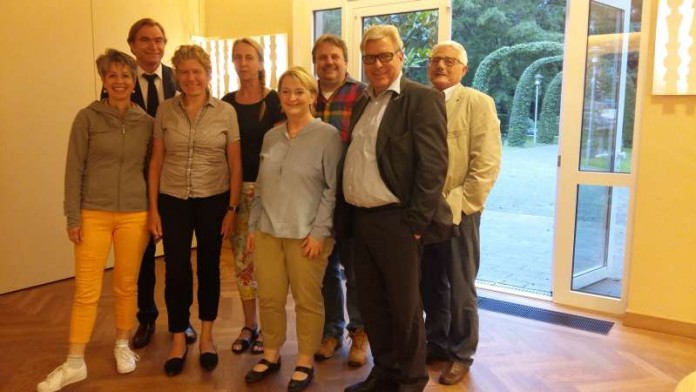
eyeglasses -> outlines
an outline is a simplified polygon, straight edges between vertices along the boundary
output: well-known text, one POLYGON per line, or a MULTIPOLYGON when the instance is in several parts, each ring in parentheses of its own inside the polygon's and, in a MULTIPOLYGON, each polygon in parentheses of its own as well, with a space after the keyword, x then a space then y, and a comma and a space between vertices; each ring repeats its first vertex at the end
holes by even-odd
POLYGON ((462 64, 461 61, 455 58, 451 57, 442 57, 436 56, 434 57, 430 57, 429 60, 429 64, 432 66, 439 65, 440 61, 444 61, 445 64, 448 68, 452 67, 458 63, 462 64))
POLYGON ((364 65, 370 65, 374 64, 378 59, 382 64, 387 63, 391 61, 394 57, 397 52, 386 52, 375 55, 362 55, 362 61, 364 65))

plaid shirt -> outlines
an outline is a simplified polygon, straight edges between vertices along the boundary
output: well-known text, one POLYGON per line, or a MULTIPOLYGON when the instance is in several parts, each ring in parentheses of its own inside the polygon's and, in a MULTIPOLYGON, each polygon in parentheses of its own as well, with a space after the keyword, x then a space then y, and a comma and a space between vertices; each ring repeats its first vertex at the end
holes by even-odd
POLYGON ((354 105, 361 96, 366 87, 366 85, 352 78, 347 74, 343 85, 336 90, 328 100, 320 93, 317 97, 316 106, 317 115, 325 122, 330 124, 337 128, 340 132, 341 139, 345 144, 349 139, 350 135, 348 134, 349 130, 351 113, 354 105))

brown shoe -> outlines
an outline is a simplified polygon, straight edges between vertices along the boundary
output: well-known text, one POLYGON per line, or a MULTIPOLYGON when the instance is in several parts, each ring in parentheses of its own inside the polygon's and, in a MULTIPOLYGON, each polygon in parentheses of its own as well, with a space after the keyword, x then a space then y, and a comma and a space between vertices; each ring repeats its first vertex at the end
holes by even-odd
POLYGON ((321 345, 317 352, 314 354, 314 358, 319 361, 328 359, 334 356, 336 350, 338 350, 342 345, 341 340, 331 337, 325 337, 322 341, 321 345))
POLYGON ((350 332, 349 336, 351 339, 351 345, 348 357, 348 362, 349 366, 356 367, 361 367, 367 363, 367 353, 369 345, 368 338, 366 332, 362 329, 356 329, 356 331, 350 332))
POLYGON ((445 370, 440 376, 439 383, 445 385, 453 385, 459 383, 469 371, 470 365, 466 363, 459 361, 450 362, 445 370))

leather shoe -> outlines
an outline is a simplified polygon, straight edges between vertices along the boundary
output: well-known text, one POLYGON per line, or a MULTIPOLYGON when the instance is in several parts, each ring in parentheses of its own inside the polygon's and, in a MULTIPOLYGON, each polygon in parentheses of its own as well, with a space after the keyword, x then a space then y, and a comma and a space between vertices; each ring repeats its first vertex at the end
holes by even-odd
POLYGON ((333 337, 327 337, 322 340, 320 347, 314 355, 314 358, 319 361, 322 361, 333 357, 336 351, 342 346, 342 341, 338 339, 333 337))
POLYGON ((459 383, 469 371, 470 365, 466 363, 459 361, 450 362, 445 370, 440 376, 439 383, 445 385, 453 385, 459 383))
POLYGON ((300 392, 305 390, 309 385, 313 379, 314 375, 314 368, 312 368, 301 366, 297 366, 295 369, 296 372, 301 372, 307 374, 307 377, 303 380, 296 380, 291 378, 288 385, 288 392, 300 392))
POLYGON ((189 326, 185 331, 186 344, 192 344, 196 342, 197 338, 197 333, 190 323, 189 322, 189 326))
POLYGON ((155 330, 155 322, 143 322, 145 323, 140 323, 134 336, 132 340, 132 347, 135 349, 139 349, 144 347, 148 345, 155 330))
POLYGON ((277 363, 273 363, 265 359, 261 359, 257 364, 264 364, 267 368, 262 371, 255 371, 253 368, 246 374, 245 379, 246 383, 255 383, 261 381, 270 375, 280 370, 281 365, 281 361, 279 356, 277 363))
POLYGON ((364 329, 357 329, 354 331, 350 332, 351 344, 348 356, 348 362, 349 366, 354 367, 361 367, 367 363, 368 348, 369 344, 367 335, 364 329))
POLYGON ((182 357, 176 357, 168 359, 165 363, 164 366, 165 373, 169 376, 175 376, 181 373, 183 369, 188 351, 188 345, 185 352, 182 357))
POLYGON ((389 382, 385 380, 380 380, 373 371, 368 377, 368 378, 363 381, 345 388, 343 392, 396 392, 398 389, 398 384, 394 382, 389 382))
POLYGON ((200 354, 199 359, 200 364, 205 371, 211 371, 215 369, 218 364, 218 354, 215 352, 206 352, 200 354))

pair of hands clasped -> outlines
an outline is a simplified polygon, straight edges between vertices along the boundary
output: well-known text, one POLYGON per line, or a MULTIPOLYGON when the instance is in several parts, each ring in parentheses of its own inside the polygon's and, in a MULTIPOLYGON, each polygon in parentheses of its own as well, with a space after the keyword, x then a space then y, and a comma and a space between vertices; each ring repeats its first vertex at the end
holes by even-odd
MULTIPOLYGON (((314 259, 320 256, 323 250, 323 241, 315 238, 310 235, 308 235, 303 241, 301 245, 304 256, 310 259, 314 259)), ((247 239, 246 250, 250 253, 255 250, 255 233, 249 233, 247 239)))

